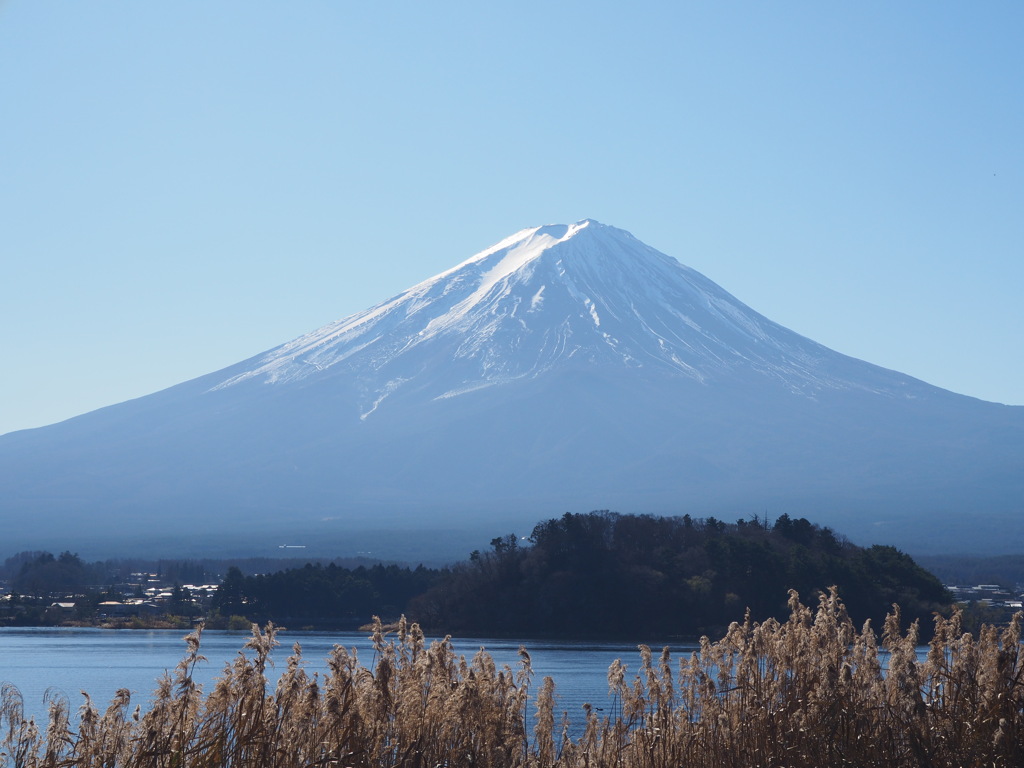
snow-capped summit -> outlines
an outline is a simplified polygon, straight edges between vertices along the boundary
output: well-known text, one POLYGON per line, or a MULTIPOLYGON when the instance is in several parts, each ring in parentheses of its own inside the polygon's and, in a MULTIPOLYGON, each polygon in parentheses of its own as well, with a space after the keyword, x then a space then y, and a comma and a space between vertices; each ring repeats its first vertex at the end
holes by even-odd
POLYGON ((422 282, 384 302, 305 335, 261 356, 255 365, 214 385, 217 390, 253 381, 276 385, 331 373, 358 377, 363 385, 363 418, 377 409, 389 395, 414 385, 437 399, 540 375, 560 365, 602 365, 632 369, 651 368, 704 383, 754 376, 769 376, 793 390, 811 394, 821 389, 870 387, 899 394, 909 381, 905 376, 881 383, 878 370, 868 381, 842 376, 843 358, 759 315, 700 274, 644 244, 625 231, 587 219, 571 225, 550 225, 522 230, 447 271, 422 282))
POLYGON ((566 512, 596 509, 736 518, 787 513, 831 525, 860 543, 894 543, 912 551, 1019 551, 1024 541, 1024 409, 976 401, 835 352, 770 321, 700 274, 615 227, 587 220, 524 230, 381 303, 238 364, 151 395, 44 428, 0 436, 0 524, 19 549, 69 547, 121 555, 116 543, 136 539, 154 549, 188 551, 197 530, 210 548, 252 552, 284 540, 320 546, 325 554, 347 554, 368 530, 384 531, 379 557, 424 557, 431 552, 394 551, 398 530, 412 531, 420 544, 442 529, 461 532, 443 554, 459 555, 511 530, 526 534, 537 520, 566 512))

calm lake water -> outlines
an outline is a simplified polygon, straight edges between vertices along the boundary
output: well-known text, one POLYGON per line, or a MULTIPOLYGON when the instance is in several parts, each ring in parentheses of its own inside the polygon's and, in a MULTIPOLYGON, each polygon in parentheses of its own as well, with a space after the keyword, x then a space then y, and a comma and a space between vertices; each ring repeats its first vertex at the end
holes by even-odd
MULTIPOLYGON (((76 628, 0 628, 0 681, 14 684, 23 694, 26 714, 45 722, 44 695, 49 688, 66 695, 74 712, 83 701, 80 691, 87 691, 102 712, 118 688, 131 689, 133 703, 147 708, 158 679, 165 670, 172 670, 185 653, 184 630, 111 630, 76 628)), ((631 675, 640 666, 637 645, 573 642, 529 641, 522 642, 531 655, 534 672, 531 699, 546 675, 554 678, 559 712, 566 711, 573 722, 583 721, 582 704, 586 701, 599 708, 608 704, 607 668, 616 659, 622 659, 631 675)), ((294 643, 300 643, 306 672, 325 672, 324 660, 336 643, 357 651, 361 665, 370 666, 374 653, 367 633, 282 631, 277 637, 281 644, 272 657, 281 671, 294 643)), ((200 665, 194 677, 209 692, 212 682, 237 655, 250 635, 246 632, 206 630, 202 634, 201 652, 209 660, 200 665)), ((500 665, 516 666, 520 641, 459 637, 452 642, 457 652, 470 658, 483 646, 500 665)), ((694 645, 673 644, 674 655, 692 652, 694 645)), ((273 669, 267 676, 276 682, 273 669)), ((663 644, 650 643, 658 651, 663 644)))

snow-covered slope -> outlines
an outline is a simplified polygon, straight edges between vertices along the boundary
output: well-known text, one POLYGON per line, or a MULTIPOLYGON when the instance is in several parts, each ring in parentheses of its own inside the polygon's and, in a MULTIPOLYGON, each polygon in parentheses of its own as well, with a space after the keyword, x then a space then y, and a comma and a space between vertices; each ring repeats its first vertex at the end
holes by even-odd
POLYGON ((255 380, 276 386, 330 373, 358 376, 366 385, 361 415, 365 418, 402 387, 429 380, 428 396, 443 399, 485 387, 537 377, 567 363, 653 370, 706 383, 755 376, 767 377, 795 392, 811 395, 824 389, 864 389, 901 395, 911 380, 873 370, 869 376, 844 375, 845 358, 762 317, 698 273, 635 239, 627 232, 588 219, 572 225, 554 225, 523 230, 456 266, 378 305, 310 333, 267 353, 254 365, 215 385, 216 390, 255 380))
POLYGON ((460 554, 512 529, 525 534, 539 518, 589 509, 737 517, 788 512, 832 525, 859 541, 893 542, 913 551, 1012 551, 1024 545, 1024 409, 979 402, 835 352, 769 321, 699 274, 614 227, 587 220, 523 230, 449 270, 377 305, 217 373, 46 428, 0 436, 0 517, 12 549, 105 547, 112 555, 128 540, 189 551, 197 537, 217 550, 272 551, 274 545, 304 543, 335 553, 354 551, 370 530, 383 531, 392 550, 402 529, 432 552, 442 544, 426 532, 460 531, 444 554, 460 554))

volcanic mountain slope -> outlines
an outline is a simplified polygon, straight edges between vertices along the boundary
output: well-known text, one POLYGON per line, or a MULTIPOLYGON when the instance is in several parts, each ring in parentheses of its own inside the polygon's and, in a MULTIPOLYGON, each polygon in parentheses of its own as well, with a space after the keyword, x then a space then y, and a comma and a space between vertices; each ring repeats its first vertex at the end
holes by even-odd
POLYGON ((445 528, 476 536, 528 529, 544 516, 596 509, 733 518, 787 512, 832 525, 859 542, 895 543, 912 551, 1008 551, 1024 547, 1024 408, 980 402, 831 351, 764 318, 704 277, 621 230, 588 221, 523 230, 464 262, 378 305, 226 369, 148 396, 50 426, 0 436, 0 516, 9 539, 33 546, 73 546, 66 540, 184 542, 193 536, 216 549, 310 542, 336 550, 362 531, 415 531, 418 538, 445 528))

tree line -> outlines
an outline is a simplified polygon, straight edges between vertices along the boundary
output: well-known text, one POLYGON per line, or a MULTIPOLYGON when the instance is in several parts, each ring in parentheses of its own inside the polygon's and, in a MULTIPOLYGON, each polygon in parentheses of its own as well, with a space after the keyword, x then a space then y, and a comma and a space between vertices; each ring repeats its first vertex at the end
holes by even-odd
POLYGON ((349 568, 334 564, 308 563, 301 568, 294 568, 266 574, 246 575, 236 566, 231 567, 213 599, 213 608, 223 616, 242 615, 259 623, 272 621, 276 624, 293 627, 312 626, 319 628, 354 628, 366 623, 375 615, 396 618, 407 611, 413 598, 427 591, 438 582, 442 572, 419 565, 415 568, 379 564, 349 568))
POLYGON ((937 579, 896 548, 885 546, 860 547, 803 518, 780 517, 773 522, 759 518, 728 523, 713 518, 663 517, 596 512, 566 515, 539 523, 527 538, 511 534, 493 539, 489 552, 473 552, 467 561, 439 569, 381 566, 350 568, 318 564, 250 577, 233 568, 213 601, 218 611, 297 626, 356 626, 374 614, 391 620, 403 613, 431 631, 443 633, 594 638, 689 637, 718 633, 749 610, 754 619, 785 618, 791 588, 807 599, 835 585, 855 622, 871 619, 878 626, 894 603, 901 605, 904 617, 922 619, 922 630, 927 633, 933 612, 948 609, 953 599, 937 579))
MULTIPOLYGON (((356 628, 376 615, 391 621, 404 614, 435 633, 596 638, 671 638, 719 634, 749 608, 753 619, 784 618, 791 588, 807 600, 835 584, 852 618, 859 624, 870 618, 877 626, 895 602, 906 617, 920 618, 927 633, 933 612, 947 608, 953 600, 939 581, 907 555, 888 546, 857 547, 828 528, 784 514, 772 522, 758 517, 729 524, 715 518, 665 517, 597 512, 565 515, 538 523, 527 537, 510 534, 493 539, 487 552, 474 551, 465 562, 442 568, 412 567, 393 564, 311 563, 272 570, 275 561, 231 564, 209 606, 212 621, 233 617, 294 627, 356 628), (268 572, 251 573, 256 564, 268 572)), ((87 563, 73 553, 26 552, 7 559, 1 570, 15 594, 81 593, 98 600, 114 597, 113 583, 139 568, 160 574, 177 584, 209 580, 213 563, 202 561, 117 562, 87 563)))

